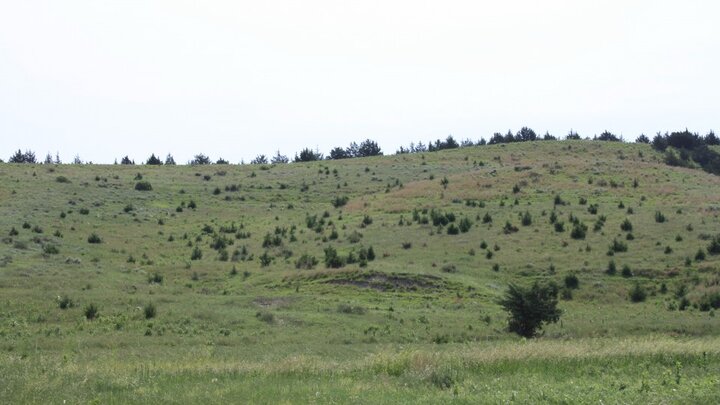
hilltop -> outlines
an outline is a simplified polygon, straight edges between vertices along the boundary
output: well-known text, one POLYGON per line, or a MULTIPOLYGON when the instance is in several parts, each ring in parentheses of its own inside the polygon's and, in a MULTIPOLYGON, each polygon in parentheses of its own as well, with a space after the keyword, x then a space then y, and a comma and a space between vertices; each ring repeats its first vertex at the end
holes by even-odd
MULTIPOLYGON (((131 398, 161 401, 169 399, 168 389, 180 389, 188 400, 203 398, 201 386, 219 378, 217 389, 207 394, 215 401, 238 399, 261 402, 280 396, 330 392, 318 402, 348 401, 360 392, 373 402, 412 397, 431 402, 454 395, 471 402, 481 397, 501 400, 519 389, 523 401, 560 400, 569 388, 546 380, 570 378, 577 364, 619 368, 621 374, 582 399, 639 400, 614 384, 640 378, 636 359, 648 364, 651 398, 706 399, 718 395, 716 382, 703 376, 719 369, 717 338, 720 326, 714 311, 720 306, 720 177, 697 169, 667 166, 664 155, 645 144, 575 140, 487 145, 434 152, 291 164, 165 166, 0 164, 0 227, 1 365, 5 388, 0 399, 36 401, 59 390, 86 400, 121 401, 131 398), (507 331, 506 315, 497 303, 511 283, 526 285, 536 281, 558 285, 562 321, 545 327, 543 336, 529 345, 507 331), (695 389, 678 383, 674 395, 659 382, 672 379, 676 360, 683 363, 695 389), (487 373, 505 375, 491 397, 482 397, 477 386, 487 373), (53 368, 47 387, 38 389, 38 371, 53 368), (241 383, 247 375, 260 375, 262 388, 241 383), (524 373, 530 373, 535 384, 521 390, 524 373), (80 375, 90 375, 90 385, 71 382, 80 375), (556 371, 547 369, 546 360, 558 362, 556 371), (273 384, 288 385, 287 391, 274 391, 273 384), (337 370, 338 385, 332 382, 332 370, 337 370)), ((582 385, 589 389, 592 371, 582 385)))

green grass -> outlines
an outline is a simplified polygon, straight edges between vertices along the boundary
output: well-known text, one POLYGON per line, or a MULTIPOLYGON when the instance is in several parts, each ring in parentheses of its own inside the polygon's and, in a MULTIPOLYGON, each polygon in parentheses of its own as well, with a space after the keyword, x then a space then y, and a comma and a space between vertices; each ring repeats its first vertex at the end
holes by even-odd
POLYGON ((701 171, 666 166, 648 145, 576 141, 484 146, 432 153, 283 165, 134 166, 22 165, 0 164, 0 380, 0 402, 44 402, 61 398, 74 402, 227 402, 468 402, 704 402, 718 395, 718 318, 702 302, 720 290, 719 255, 696 256, 720 231, 720 179, 701 171), (561 322, 546 327, 541 337, 528 343, 506 332, 506 316, 497 303, 509 283, 556 282, 561 287, 569 274, 577 276, 580 287, 561 303, 561 322), (325 248, 332 246, 345 261, 352 251, 356 261, 338 269, 325 268, 325 248), (431 210, 455 216, 448 225, 434 226, 431 210), (637 283, 648 293, 645 302, 632 303, 630 293, 637 283), (682 363, 682 383, 667 382, 677 362, 682 363), (573 220, 588 227, 584 238, 572 238, 573 220), (607 255, 613 239, 626 244, 629 250, 607 255), (360 260, 360 249, 375 251, 375 260, 360 260), (83 311, 94 303, 98 316, 88 321, 83 311), (559 233, 550 220, 553 211, 565 229, 559 233), (627 218, 632 224, 632 240, 620 226, 627 218), (135 190, 139 178, 152 185, 151 190, 135 190), (401 363, 399 371, 388 371, 383 362, 401 363), (617 267, 615 276, 605 273, 611 259, 617 267), (606 217, 599 231, 593 229, 600 216, 606 217), (623 266, 631 268, 632 277, 621 276, 623 266), (154 307, 154 317, 146 318, 146 306, 154 307), (517 232, 502 231, 508 221, 517 232), (102 243, 88 243, 95 234, 102 243), (659 211, 667 220, 655 221, 659 211))

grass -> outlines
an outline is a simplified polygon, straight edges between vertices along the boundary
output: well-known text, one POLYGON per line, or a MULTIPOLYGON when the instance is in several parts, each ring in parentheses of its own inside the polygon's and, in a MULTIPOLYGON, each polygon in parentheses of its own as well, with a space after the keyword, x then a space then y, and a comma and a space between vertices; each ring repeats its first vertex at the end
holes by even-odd
POLYGON ((0 164, 0 194, 4 215, 0 217, 0 403, 51 402, 61 398, 73 402, 423 402, 650 402, 707 403, 718 396, 718 321, 711 304, 718 291, 720 179, 701 171, 667 166, 648 145, 574 141, 486 146, 432 153, 281 165, 164 166, 30 165, 0 164), (554 282, 563 286, 568 274, 580 281, 561 303, 561 322, 547 326, 542 337, 524 342, 506 331, 506 316, 497 303, 509 283, 554 282), (338 257, 338 269, 325 267, 326 249, 338 257), (631 291, 641 285, 646 300, 632 303, 631 291), (98 315, 89 321, 83 311, 92 304, 98 315), (134 189, 140 178, 153 186, 141 191, 134 189), (632 240, 622 226, 626 220, 632 223, 632 240), (680 362, 681 384, 675 383, 676 362, 680 362), (359 257, 371 247, 375 260, 359 257), (95 234, 102 243, 88 243, 95 234))

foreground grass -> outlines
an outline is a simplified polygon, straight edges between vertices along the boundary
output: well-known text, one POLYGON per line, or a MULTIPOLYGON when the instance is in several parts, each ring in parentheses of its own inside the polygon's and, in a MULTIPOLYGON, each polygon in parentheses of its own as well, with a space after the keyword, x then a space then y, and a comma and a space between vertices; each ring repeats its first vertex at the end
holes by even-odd
POLYGON ((76 353, 34 353, 26 357, 4 353, 0 365, 0 400, 4 403, 32 402, 77 403, 183 403, 194 402, 217 403, 240 402, 263 403, 511 403, 712 403, 720 394, 720 338, 671 338, 660 336, 648 336, 643 338, 517 341, 467 345, 370 347, 367 354, 352 353, 341 360, 332 356, 296 355, 247 361, 241 351, 209 346, 195 348, 188 353, 180 353, 171 347, 137 348, 122 355, 105 350, 86 350, 76 353), (151 361, 144 356, 145 351, 155 353, 151 361))

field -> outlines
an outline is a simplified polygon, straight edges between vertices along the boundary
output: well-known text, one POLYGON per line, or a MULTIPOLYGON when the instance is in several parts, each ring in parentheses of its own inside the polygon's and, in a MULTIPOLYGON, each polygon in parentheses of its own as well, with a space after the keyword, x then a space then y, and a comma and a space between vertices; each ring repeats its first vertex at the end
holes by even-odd
POLYGON ((699 170, 667 166, 649 145, 591 141, 561 141, 484 146, 429 153, 279 165, 219 165, 177 166, 0 164, 0 403, 229 403, 714 403, 720 396, 720 324, 714 312, 720 305, 720 252, 713 249, 720 233, 720 178, 699 170), (526 284, 554 282, 561 288, 561 322, 547 325, 537 339, 522 339, 507 331, 507 316, 498 303, 510 283, 526 284), (630 299, 632 290, 642 291, 643 299, 630 299))

